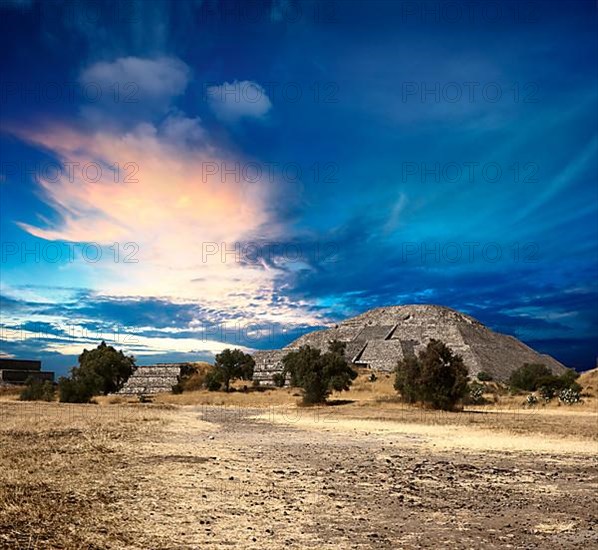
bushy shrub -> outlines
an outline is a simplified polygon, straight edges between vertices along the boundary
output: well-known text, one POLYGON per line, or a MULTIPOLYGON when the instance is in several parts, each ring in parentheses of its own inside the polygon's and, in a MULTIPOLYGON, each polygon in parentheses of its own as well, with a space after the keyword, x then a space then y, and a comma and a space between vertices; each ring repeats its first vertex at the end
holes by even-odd
POLYGON ((468 402, 472 404, 480 404, 484 403, 484 396, 483 398, 484 390, 484 386, 474 381, 469 384, 468 391, 468 402))
POLYGON ((520 391, 536 391, 540 384, 541 379, 552 376, 550 369, 543 364, 533 364, 525 363, 525 364, 512 372, 509 381, 509 385, 513 390, 520 391))
POLYGON ((566 404, 570 405, 582 402, 581 401, 581 397, 580 392, 572 388, 566 388, 559 393, 559 401, 566 404))
POLYGON ((554 375, 546 366, 537 364, 526 364, 513 372, 509 380, 509 384, 512 390, 517 391, 521 390, 528 391, 538 391, 540 395, 545 401, 549 401, 565 389, 571 389, 577 392, 581 392, 581 387, 575 380, 580 376, 576 371, 569 369, 560 376, 554 375))
POLYGON ((538 398, 533 394, 529 394, 526 399, 526 402, 523 404, 526 405, 529 407, 534 407, 538 402, 538 398))
POLYGON ((181 382, 178 382, 178 383, 172 386, 171 390, 174 395, 182 394, 184 390, 181 382))
POLYGON ((555 375, 551 375, 539 378, 536 382, 537 390, 544 388, 544 393, 551 394, 551 397, 555 395, 559 391, 568 387, 567 382, 560 377, 555 375))
POLYGON ((431 340, 425 350, 421 351, 417 357, 411 356, 399 362, 396 371, 394 387, 408 403, 421 402, 436 409, 447 410, 453 410, 458 402, 467 395, 468 383, 468 371, 461 357, 455 354, 443 343, 437 340, 431 340))
POLYGON ((543 400, 547 402, 551 400, 555 395, 556 391, 554 387, 553 386, 549 384, 550 385, 542 385, 538 390, 538 392, 540 396, 543 400))
POLYGON ((66 377, 61 377, 58 383, 59 395, 59 399, 61 402, 72 403, 88 403, 92 401, 93 396, 98 394, 98 381, 90 377, 75 376, 70 378, 66 377))
POLYGON ((369 382, 375 382, 378 378, 377 376, 373 371, 369 376, 368 378, 369 382))
POLYGON ((329 342, 329 351, 322 353, 317 349, 307 346, 303 346, 299 350, 288 353, 283 359, 283 377, 289 372, 291 380, 291 385, 302 388, 302 399, 304 404, 313 404, 324 403, 332 391, 345 391, 349 389, 353 381, 357 376, 357 372, 353 370, 344 357, 344 345, 337 341, 329 342))
POLYGON ((283 373, 275 373, 273 376, 273 382, 275 386, 280 388, 284 387, 284 386, 286 382, 286 375, 283 373))
POLYGON ((488 382, 493 380, 493 376, 488 373, 484 371, 480 371, 477 375, 478 380, 482 382, 488 382))
POLYGON ((215 369, 211 369, 206 373, 205 378, 205 387, 210 391, 219 391, 222 386, 222 381, 219 372, 215 369))
POLYGON ((33 377, 28 377, 25 383, 25 387, 20 391, 19 399, 23 401, 45 401, 49 402, 54 400, 55 396, 55 389, 53 383, 49 381, 40 381, 33 377))
POLYGON ((579 373, 572 369, 568 369, 561 377, 564 383, 565 389, 570 389, 577 393, 581 393, 582 389, 581 385, 576 381, 580 375, 579 373))

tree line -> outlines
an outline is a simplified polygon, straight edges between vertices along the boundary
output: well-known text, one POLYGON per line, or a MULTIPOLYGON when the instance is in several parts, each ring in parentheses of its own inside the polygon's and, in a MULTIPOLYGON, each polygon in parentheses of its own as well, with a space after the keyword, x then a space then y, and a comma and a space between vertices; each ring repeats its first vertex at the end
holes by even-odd
MULTIPOLYGON (((398 361, 395 371, 394 387, 404 402, 412 404, 418 403, 430 408, 444 410, 455 410, 467 399, 474 403, 481 402, 484 386, 475 381, 470 382, 468 370, 462 358, 441 341, 431 340, 423 350, 398 361)), ((56 386, 49 382, 40 382, 30 379, 21 393, 22 400, 54 400, 57 388, 60 402, 75 403, 90 403, 96 395, 106 395, 118 392, 136 369, 136 359, 102 342, 96 349, 83 351, 78 360, 78 366, 72 368, 69 376, 60 378, 56 386)), ((338 341, 330 341, 326 352, 307 345, 286 354, 282 360, 282 371, 274 377, 275 385, 281 387, 287 385, 300 389, 304 405, 324 404, 333 392, 348 391, 357 376, 357 372, 345 357, 345 344, 338 341)), ((205 388, 211 391, 232 391, 235 380, 252 380, 255 364, 253 357, 239 349, 226 349, 215 356, 215 364, 202 371, 192 371, 181 378, 172 389, 173 393, 205 388)), ((544 365, 526 364, 513 372, 509 381, 511 392, 538 391, 547 400, 558 394, 578 396, 581 389, 575 380, 579 374, 569 369, 562 376, 556 376, 544 365)), ((489 382, 493 377, 481 371, 477 376, 478 381, 489 382)), ((260 387, 254 380, 254 387, 260 387)))

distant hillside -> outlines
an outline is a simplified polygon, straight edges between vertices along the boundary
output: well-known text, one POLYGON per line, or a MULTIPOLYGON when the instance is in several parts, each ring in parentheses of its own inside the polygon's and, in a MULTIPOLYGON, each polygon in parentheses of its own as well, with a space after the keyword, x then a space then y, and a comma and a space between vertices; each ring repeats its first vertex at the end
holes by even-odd
POLYGON ((580 376, 577 381, 583 388, 583 393, 587 393, 594 397, 598 397, 598 368, 596 368, 591 370, 583 372, 580 376))

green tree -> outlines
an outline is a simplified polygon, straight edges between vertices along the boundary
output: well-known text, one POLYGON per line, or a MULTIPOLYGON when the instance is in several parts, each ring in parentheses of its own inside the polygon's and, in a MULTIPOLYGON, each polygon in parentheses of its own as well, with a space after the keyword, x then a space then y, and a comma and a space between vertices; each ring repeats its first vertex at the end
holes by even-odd
POLYGON ((224 386, 226 392, 230 390, 230 382, 236 379, 251 380, 253 376, 253 372, 255 364, 254 360, 250 355, 245 353, 238 349, 226 349, 216 356, 215 361, 215 368, 218 378, 224 386))
POLYGON ((468 371, 461 357, 455 354, 443 343, 437 340, 431 340, 423 351, 416 357, 408 357, 398 363, 396 372, 395 387, 401 394, 404 400, 410 403, 421 402, 436 409, 453 410, 456 404, 466 396, 468 389, 468 371))
POLYGON ((282 377, 285 378, 287 374, 290 374, 290 385, 294 387, 304 387, 304 377, 316 369, 316 365, 320 359, 321 353, 319 349, 306 345, 296 351, 290 352, 284 356, 282 360, 283 368, 282 377))
POLYGON ((84 350, 79 357, 79 370, 81 375, 96 375, 99 382, 99 392, 105 395, 118 391, 124 384, 135 370, 135 358, 132 356, 126 356, 122 351, 118 351, 113 347, 107 345, 103 340, 98 347, 92 350, 84 350))
POLYGON ((308 346, 303 346, 298 350, 288 353, 283 359, 283 374, 290 373, 291 385, 302 388, 303 404, 311 404, 324 403, 332 391, 345 391, 349 389, 357 374, 348 363, 344 356, 344 344, 334 341, 329 343, 329 351, 322 354, 319 349, 308 346))
POLYGON ((210 391, 219 391, 222 386, 222 382, 220 374, 216 369, 217 368, 212 367, 205 375, 204 384, 206 388, 210 391))
POLYGON ((408 403, 412 404, 418 402, 421 398, 421 366, 420 362, 416 356, 410 355, 399 361, 396 371, 395 376, 394 388, 400 393, 403 400, 408 403))
POLYGON ((94 395, 113 393, 120 389, 135 370, 135 360, 134 356, 128 356, 102 341, 98 347, 92 350, 84 350, 78 359, 79 366, 71 368, 70 377, 64 377, 59 380, 59 393, 60 401, 67 402, 89 402, 94 395))
POLYGON ((546 379, 552 376, 551 370, 543 364, 534 364, 526 363, 511 373, 509 380, 509 385, 513 390, 528 391, 536 391, 540 386, 543 378, 546 379))

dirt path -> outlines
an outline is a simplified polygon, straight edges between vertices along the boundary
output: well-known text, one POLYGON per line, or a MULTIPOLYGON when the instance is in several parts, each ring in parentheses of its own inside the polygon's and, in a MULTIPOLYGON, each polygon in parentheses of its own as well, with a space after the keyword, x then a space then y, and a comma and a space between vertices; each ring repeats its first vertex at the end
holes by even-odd
POLYGON ((131 538, 151 548, 294 548, 298 549, 365 548, 588 548, 598 546, 598 473, 594 445, 585 441, 567 440, 560 451, 539 436, 530 436, 503 450, 495 440, 488 447, 473 429, 460 428, 461 441, 477 441, 467 450, 426 426, 388 429, 388 423, 364 422, 354 424, 327 422, 325 418, 304 416, 301 422, 278 416, 269 418, 258 411, 191 406, 175 412, 176 418, 159 435, 136 449, 136 462, 130 465, 130 512, 135 518, 136 531, 131 538), (526 440, 531 451, 524 451, 526 440))

